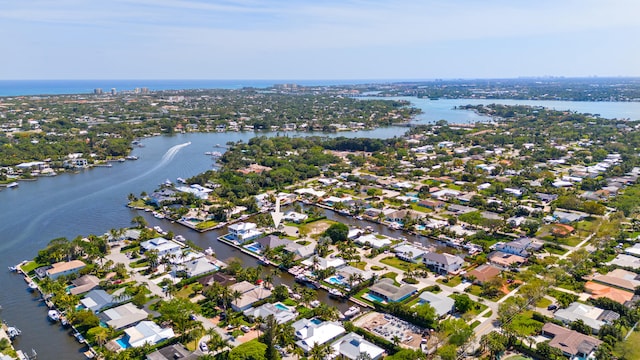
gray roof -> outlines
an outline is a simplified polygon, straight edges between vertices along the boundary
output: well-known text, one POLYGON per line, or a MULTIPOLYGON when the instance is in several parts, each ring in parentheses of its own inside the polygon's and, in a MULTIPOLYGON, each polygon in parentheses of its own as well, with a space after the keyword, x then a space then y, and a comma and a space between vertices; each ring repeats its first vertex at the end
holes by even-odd
POLYGON ((408 295, 417 291, 417 288, 407 285, 396 286, 393 279, 384 278, 381 279, 369 288, 371 292, 372 291, 387 298, 390 301, 397 301, 407 296, 408 295))
POLYGON ((424 255, 424 260, 429 260, 437 263, 445 265, 449 265, 458 263, 459 264, 463 264, 464 260, 458 256, 452 255, 447 256, 443 253, 430 252, 424 255))
POLYGON ((274 316, 277 323, 282 324, 290 321, 295 319, 297 315, 295 312, 281 309, 270 303, 266 303, 256 308, 250 308, 244 311, 244 315, 246 316, 255 318, 260 317, 265 318, 270 315, 274 316))
POLYGON ((189 351, 181 344, 174 344, 162 348, 147 355, 146 358, 148 360, 169 360, 176 359, 193 360, 198 359, 198 355, 189 351))
POLYGON ((431 292, 426 291, 420 294, 419 299, 430 304, 434 308, 436 312, 440 317, 445 315, 452 311, 454 306, 455 301, 451 298, 444 295, 442 293, 438 294, 431 293, 431 292))
POLYGON ((140 309, 131 303, 128 303, 117 307, 106 310, 98 315, 106 324, 117 330, 134 324, 147 318, 149 314, 142 309, 140 309))
POLYGON ((101 289, 97 289, 91 291, 87 293, 83 299, 81 299, 81 303, 87 308, 95 312, 99 311, 103 308, 110 306, 117 303, 112 296, 105 291, 101 289))

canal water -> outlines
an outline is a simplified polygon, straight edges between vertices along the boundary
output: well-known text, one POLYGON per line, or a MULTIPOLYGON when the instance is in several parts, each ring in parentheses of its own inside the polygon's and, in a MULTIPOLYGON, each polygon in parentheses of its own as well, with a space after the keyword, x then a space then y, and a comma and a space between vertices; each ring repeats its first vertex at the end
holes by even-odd
MULTIPOLYGON (((231 141, 246 141, 257 135, 274 136, 278 133, 231 133, 184 134, 143 139, 144 148, 134 148, 132 155, 139 155, 139 160, 113 164, 112 168, 98 168, 86 170, 76 174, 64 174, 31 182, 21 182, 18 188, 0 190, 0 286, 0 304, 3 308, 1 316, 9 324, 20 328, 24 333, 15 341, 16 348, 30 351, 33 347, 38 353, 39 359, 83 359, 82 348, 60 326, 47 322, 45 307, 35 296, 27 291, 26 283, 18 276, 9 272, 7 267, 32 258, 53 238, 106 233, 111 229, 130 226, 133 217, 142 213, 152 226, 158 225, 165 229, 184 236, 203 248, 212 247, 220 259, 237 258, 249 266, 255 266, 256 260, 217 241, 218 232, 199 233, 167 221, 155 219, 147 213, 130 210, 125 206, 128 193, 138 194, 151 191, 167 179, 187 178, 212 168, 212 159, 203 152, 212 151, 224 151, 213 146, 231 141)), ((426 113, 418 122, 427 122, 448 119, 452 123, 465 121, 459 118, 460 114, 478 116, 474 112, 453 110, 453 106, 467 104, 470 100, 458 100, 454 103, 442 105, 435 112, 432 101, 410 98, 426 113)), ((387 138, 403 135, 407 129, 402 127, 390 127, 367 131, 332 134, 327 136, 387 138)), ((640 110, 632 115, 626 115, 627 103, 615 103, 620 105, 622 117, 639 118, 640 110)), ((355 225, 357 221, 331 212, 330 216, 355 225)), ((377 227, 373 229, 390 235, 401 236, 400 232, 377 227)), ((290 133, 279 133, 288 136, 305 136, 310 134, 290 133)), ((294 280, 283 273, 282 281, 290 283, 294 280)), ((323 302, 333 301, 322 297, 323 302)), ((604 111, 589 111, 600 114, 604 111)), ((344 310, 344 303, 339 307, 344 310)))

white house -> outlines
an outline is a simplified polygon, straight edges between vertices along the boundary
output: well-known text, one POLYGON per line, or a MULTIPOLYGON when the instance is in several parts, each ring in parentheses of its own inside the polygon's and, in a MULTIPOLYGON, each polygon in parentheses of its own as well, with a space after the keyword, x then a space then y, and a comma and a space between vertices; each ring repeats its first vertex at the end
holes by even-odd
POLYGON ((214 265, 204 257, 202 257, 190 261, 183 264, 185 269, 185 271, 188 277, 193 277, 218 270, 218 267, 214 265))
POLYGON ((228 237, 240 243, 244 243, 245 242, 256 238, 262 235, 262 232, 258 231, 256 223, 244 222, 239 222, 241 223, 236 223, 229 226, 228 227, 229 232, 228 237))
POLYGON ((171 328, 162 328, 152 321, 142 321, 135 326, 125 330, 124 340, 132 347, 140 347, 147 343, 153 345, 167 339, 173 338, 175 335, 171 328))
POLYGON ((334 350, 335 357, 341 356, 347 359, 354 360, 358 358, 360 354, 365 353, 369 355, 370 359, 375 360, 382 359, 385 350, 363 338, 361 335, 352 332, 339 339, 331 345, 334 350))
POLYGON ((159 237, 146 241, 142 242, 140 245, 144 252, 152 250, 156 250, 159 256, 164 256, 168 254, 175 253, 179 253, 181 249, 180 245, 174 242, 161 237, 159 237))
POLYGON ((292 326, 295 332, 295 337, 299 340, 295 343, 307 353, 315 346, 324 344, 340 336, 345 333, 345 329, 339 323, 335 322, 322 321, 316 318, 310 319, 302 319, 292 324, 292 326))
POLYGON ((426 251, 411 245, 405 244, 401 244, 395 247, 394 246, 393 251, 399 259, 406 261, 415 263, 419 263, 422 259, 423 255, 427 253, 426 251))
POLYGON ((464 264, 464 260, 457 256, 445 253, 430 252, 424 255, 424 263, 428 266, 434 269, 436 272, 445 274, 448 273, 455 273, 459 271, 464 264))
POLYGON ((376 249, 386 246, 391 245, 391 241, 388 237, 379 238, 373 234, 365 234, 367 235, 362 235, 354 239, 357 244, 364 245, 368 244, 372 247, 376 249))

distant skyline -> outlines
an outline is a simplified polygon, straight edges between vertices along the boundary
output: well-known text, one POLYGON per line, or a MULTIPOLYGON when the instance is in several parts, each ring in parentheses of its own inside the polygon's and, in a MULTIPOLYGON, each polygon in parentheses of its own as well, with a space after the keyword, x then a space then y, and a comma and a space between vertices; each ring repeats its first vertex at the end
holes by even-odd
POLYGON ((17 1, 0 0, 0 26, 3 54, 0 58, 0 80, 63 79, 399 79, 508 78, 554 76, 577 77, 640 76, 640 20, 640 2, 636 0, 541 0, 528 2, 503 0, 472 1, 400 0, 279 0, 269 1, 247 0, 118 0, 96 1, 70 0, 47 1, 43 0, 17 1))

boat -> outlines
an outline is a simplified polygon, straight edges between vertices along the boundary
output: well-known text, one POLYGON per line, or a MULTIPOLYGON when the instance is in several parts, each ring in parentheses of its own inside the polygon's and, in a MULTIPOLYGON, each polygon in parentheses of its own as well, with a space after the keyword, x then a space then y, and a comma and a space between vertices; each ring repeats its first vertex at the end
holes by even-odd
POLYGON ((164 183, 164 185, 169 186, 173 185, 173 183, 168 179, 166 179, 164 183))
POLYGON ((79 332, 75 332, 73 335, 79 343, 84 343, 86 341, 84 337, 79 332))
POLYGON ((295 281, 301 283, 305 283, 309 281, 307 277, 305 275, 301 274, 300 274, 296 276, 295 277, 295 281))
POLYGON ((60 321, 62 326, 65 327, 69 326, 70 324, 66 317, 61 315, 60 317, 60 321))
POLYGON ((309 305, 313 308, 315 308, 319 306, 320 305, 320 301, 319 300, 315 300, 309 303, 309 305))
POLYGON ((17 182, 12 182, 8 184, 5 186, 8 188, 14 188, 19 186, 19 183, 17 182))
POLYGON ((178 177, 177 179, 177 183, 178 182, 185 184, 188 182, 184 179, 180 177, 178 177))
POLYGON ((174 235, 174 239, 178 241, 185 242, 186 240, 184 236, 180 235, 176 235, 175 237, 174 235))
POLYGON ((125 158, 128 160, 136 160, 140 159, 138 157, 133 155, 130 155, 125 158))
POLYGON ((61 314, 56 310, 49 310, 48 315, 48 317, 51 321, 56 322, 60 320, 61 314))
POLYGON ((329 291, 329 295, 332 297, 337 298, 341 298, 345 295, 342 292, 334 288, 331 288, 329 291))
POLYGON ((211 256, 215 253, 214 252, 212 248, 210 247, 206 249, 205 248, 204 252, 206 255, 211 256))
POLYGON ((31 282, 28 283, 28 287, 30 291, 34 291, 34 290, 38 289, 38 285, 36 283, 31 281, 31 282))
POLYGON ((345 310, 344 316, 348 318, 356 315, 360 312, 360 308, 359 307, 354 305, 355 306, 351 306, 346 312, 345 310))
POLYGON ((214 152, 208 151, 203 154, 208 155, 210 156, 213 155, 214 152))
POLYGON ((270 261, 265 257, 262 257, 258 259, 258 263, 262 265, 271 265, 270 261))
POLYGON ((162 219, 166 217, 161 213, 158 212, 154 212, 152 213, 155 218, 162 219))
POLYGON ((10 266, 8 267, 11 272, 16 272, 18 270, 17 266, 10 266))
POLYGON ((8 327, 6 331, 7 334, 11 340, 20 335, 21 335, 21 331, 18 328, 14 327, 8 327))
POLYGON ((120 162, 124 162, 127 160, 124 158, 120 158, 116 161, 120 162))

